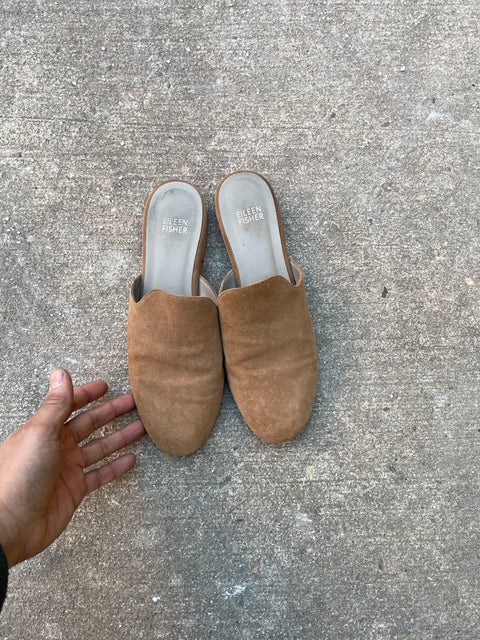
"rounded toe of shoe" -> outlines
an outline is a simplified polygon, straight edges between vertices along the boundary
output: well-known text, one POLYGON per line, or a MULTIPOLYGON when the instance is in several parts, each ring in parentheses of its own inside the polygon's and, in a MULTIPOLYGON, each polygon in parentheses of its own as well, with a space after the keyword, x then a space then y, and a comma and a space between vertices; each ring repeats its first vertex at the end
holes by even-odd
POLYGON ((146 429, 156 446, 164 452, 172 456, 186 456, 191 454, 200 449, 208 438, 210 431, 203 435, 188 430, 180 435, 178 433, 171 435, 160 429, 157 425, 153 425, 149 430, 146 426, 146 429))
POLYGON ((204 445, 213 428, 218 410, 219 401, 214 403, 215 407, 206 403, 201 406, 195 406, 195 412, 187 405, 177 406, 175 411, 155 411, 150 399, 147 411, 142 411, 142 403, 137 401, 137 407, 143 423, 148 434, 157 447, 166 453, 173 456, 183 456, 192 454, 204 445))
POLYGON ((249 425, 256 436, 268 443, 275 444, 281 444, 295 439, 305 428, 306 422, 299 423, 293 420, 283 420, 280 422, 278 421, 274 423, 263 421, 259 421, 249 425))
POLYGON ((309 419, 314 403, 317 382, 312 380, 312 384, 307 388, 291 388, 285 393, 278 392, 269 396, 265 394, 258 394, 258 387, 256 390, 257 402, 252 402, 248 400, 239 403, 242 414, 251 430, 259 437, 269 443, 283 443, 294 439, 303 431, 309 419))
POLYGON ((282 417, 272 418, 271 411, 262 416, 256 415, 250 419, 246 419, 249 426, 256 436, 269 443, 278 444, 290 441, 296 438, 304 429, 307 423, 309 416, 303 417, 296 415, 283 415, 282 417))

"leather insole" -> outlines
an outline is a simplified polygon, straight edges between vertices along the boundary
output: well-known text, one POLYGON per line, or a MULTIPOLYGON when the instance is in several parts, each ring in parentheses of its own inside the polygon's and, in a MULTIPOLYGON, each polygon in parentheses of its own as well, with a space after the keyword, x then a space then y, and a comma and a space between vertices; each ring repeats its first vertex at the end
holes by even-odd
POLYGON ((153 289, 159 289, 172 294, 187 296, 192 296, 192 277, 201 234, 203 218, 203 204, 200 194, 192 185, 179 181, 171 181, 161 185, 152 195, 147 211, 145 241, 145 257, 143 295, 153 289))
POLYGON ((237 285, 242 286, 254 283, 275 275, 280 275, 290 281, 283 250, 274 198, 268 184, 260 175, 250 172, 239 172, 228 176, 219 187, 217 212, 220 217, 236 263, 240 279, 237 285))

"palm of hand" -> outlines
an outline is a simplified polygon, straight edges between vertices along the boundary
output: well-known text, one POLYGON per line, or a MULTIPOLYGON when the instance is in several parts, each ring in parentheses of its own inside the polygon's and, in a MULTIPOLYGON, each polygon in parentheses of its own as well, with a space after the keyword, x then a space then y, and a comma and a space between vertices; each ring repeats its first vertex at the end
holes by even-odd
POLYGON ((48 454, 44 457, 45 474, 48 474, 47 464, 50 469, 59 469, 54 486, 42 512, 30 514, 38 517, 30 519, 31 525, 30 533, 25 552, 25 558, 37 553, 39 548, 44 549, 51 544, 66 527, 78 507, 87 493, 87 486, 84 469, 84 457, 81 449, 77 445, 71 433, 64 426, 60 434, 62 440, 61 445, 52 449, 48 461, 48 454))
POLYGON ((2 471, 0 485, 0 542, 4 545, 11 566, 42 551, 64 530, 76 509, 87 494, 125 473, 135 464, 135 455, 127 454, 100 468, 84 472, 86 468, 142 436, 145 432, 143 426, 139 420, 102 438, 95 439, 80 447, 80 443, 96 429, 132 409, 135 405, 131 394, 118 397, 65 422, 71 412, 98 398, 106 392, 106 383, 94 382, 74 390, 73 400, 57 420, 46 420, 44 407, 24 425, 5 440, 0 447, 0 467, 2 471))

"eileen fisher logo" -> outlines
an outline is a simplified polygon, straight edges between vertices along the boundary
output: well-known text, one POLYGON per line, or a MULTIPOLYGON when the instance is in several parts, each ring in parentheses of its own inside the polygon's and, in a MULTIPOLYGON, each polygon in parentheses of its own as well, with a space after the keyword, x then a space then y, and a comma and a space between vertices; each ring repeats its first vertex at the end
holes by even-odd
POLYGON ((263 220, 264 216, 260 206, 253 206, 235 211, 239 225, 244 225, 256 221, 263 220))
POLYGON ((186 234, 188 230, 188 223, 189 221, 185 219, 164 217, 162 221, 162 231, 170 233, 175 233, 186 234))

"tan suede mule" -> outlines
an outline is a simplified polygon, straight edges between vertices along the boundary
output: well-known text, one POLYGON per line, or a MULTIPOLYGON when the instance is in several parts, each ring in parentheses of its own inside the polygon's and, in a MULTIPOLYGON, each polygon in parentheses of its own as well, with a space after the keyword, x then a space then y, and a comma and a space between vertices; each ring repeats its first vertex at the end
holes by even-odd
POLYGON ((192 184, 181 181, 168 181, 156 187, 149 197, 145 209, 143 227, 143 273, 134 280, 130 293, 128 320, 128 362, 131 385, 139 414, 148 433, 159 448, 172 455, 185 455, 194 452, 206 441, 213 427, 219 408, 223 390, 223 358, 215 291, 200 274, 206 243, 206 216, 203 198, 192 184))
POLYGON ((303 275, 299 265, 288 258, 280 212, 274 192, 269 183, 259 173, 243 171, 230 174, 218 185, 215 201, 217 218, 233 267, 223 280, 217 302, 219 312, 226 371, 231 391, 244 419, 255 434, 272 444, 287 441, 298 435, 306 425, 314 403, 318 371, 318 358, 316 340, 307 304, 303 275))

